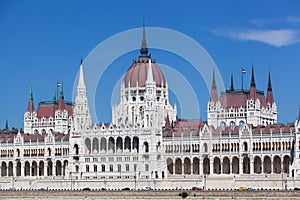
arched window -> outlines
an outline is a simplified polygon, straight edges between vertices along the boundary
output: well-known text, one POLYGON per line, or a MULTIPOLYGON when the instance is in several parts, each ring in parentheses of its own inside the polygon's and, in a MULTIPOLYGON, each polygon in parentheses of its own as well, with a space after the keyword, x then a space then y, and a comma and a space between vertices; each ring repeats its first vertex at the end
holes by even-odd
POLYGON ((148 142, 144 142, 144 145, 145 153, 148 153, 149 151, 149 149, 148 142))
POLYGON ((234 130, 236 125, 235 122, 231 121, 230 123, 230 127, 232 131, 234 130))
POLYGON ((225 128, 226 130, 226 123, 222 121, 220 124, 220 126, 224 132, 225 128))

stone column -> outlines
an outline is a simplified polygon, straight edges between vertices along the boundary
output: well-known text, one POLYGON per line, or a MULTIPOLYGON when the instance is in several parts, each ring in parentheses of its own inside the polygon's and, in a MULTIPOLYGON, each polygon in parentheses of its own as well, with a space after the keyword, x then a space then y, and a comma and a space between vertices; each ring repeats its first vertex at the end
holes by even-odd
POLYGON ((214 160, 210 159, 210 164, 209 162, 210 166, 210 174, 213 174, 214 170, 213 166, 214 168, 213 163, 213 161, 214 160))
POLYGON ((243 174, 243 158, 240 158, 239 163, 239 174, 243 174))
POLYGON ((25 169, 24 162, 21 162, 21 177, 24 177, 25 173, 24 172, 25 169))

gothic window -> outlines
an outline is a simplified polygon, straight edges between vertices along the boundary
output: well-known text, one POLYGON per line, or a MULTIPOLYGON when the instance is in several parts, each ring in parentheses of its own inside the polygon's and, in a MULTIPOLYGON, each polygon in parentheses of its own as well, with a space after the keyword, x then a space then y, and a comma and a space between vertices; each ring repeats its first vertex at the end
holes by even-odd
POLYGON ((221 124, 220 125, 223 131, 226 129, 226 123, 225 122, 221 122, 221 124))
POLYGON ((240 121, 239 124, 240 128, 244 128, 245 124, 245 122, 244 121, 240 121))
POLYGON ((230 127, 232 131, 235 129, 235 122, 231 121, 230 123, 230 127))

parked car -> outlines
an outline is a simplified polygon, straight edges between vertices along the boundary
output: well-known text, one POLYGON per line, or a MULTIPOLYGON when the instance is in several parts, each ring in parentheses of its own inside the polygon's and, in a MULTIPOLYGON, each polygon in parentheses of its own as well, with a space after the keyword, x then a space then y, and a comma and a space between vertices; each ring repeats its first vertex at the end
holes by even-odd
POLYGON ((152 190, 152 188, 147 186, 146 187, 142 187, 141 190, 148 191, 148 190, 152 190))
POLYGON ((88 191, 92 190, 88 187, 84 188, 83 187, 83 191, 88 191))
POLYGON ((247 189, 247 187, 241 187, 237 188, 237 191, 246 191, 247 189))
POLYGON ((6 190, 11 191, 16 191, 16 188, 9 188, 6 190))
POLYGON ((192 186, 192 190, 202 190, 202 188, 194 186, 193 188, 192 186))
POLYGON ((124 187, 126 188, 122 188, 122 190, 130 190, 130 188, 128 187, 124 187))
POLYGON ((106 191, 108 189, 105 188, 101 188, 101 191, 106 191))

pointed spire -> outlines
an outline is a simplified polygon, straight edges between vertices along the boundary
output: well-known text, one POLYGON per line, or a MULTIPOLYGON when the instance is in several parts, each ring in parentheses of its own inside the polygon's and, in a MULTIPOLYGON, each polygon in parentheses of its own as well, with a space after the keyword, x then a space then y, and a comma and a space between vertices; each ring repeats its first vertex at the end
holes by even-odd
POLYGON ((255 82, 254 73, 254 68, 252 64, 252 69, 251 82, 251 87, 254 86, 255 87, 256 86, 255 82))
POLYGON ((63 85, 61 82, 60 89, 60 93, 58 105, 58 109, 62 111, 63 109, 64 111, 65 105, 64 100, 63 85))
POLYGON ((140 50, 141 56, 143 56, 147 57, 148 55, 148 49, 146 39, 145 23, 145 17, 143 17, 143 31, 142 42, 140 50))
POLYGON ((30 93, 28 98, 28 102, 27 111, 31 113, 34 111, 34 105, 33 98, 32 85, 30 85, 30 93))
POLYGON ((269 70, 268 77, 268 87, 267 91, 272 91, 271 78, 270 72, 269 70))
POLYGON ((79 75, 78 83, 77 87, 78 91, 80 89, 85 90, 86 86, 85 88, 84 75, 83 69, 82 58, 81 61, 79 75))
POLYGON ((216 89, 216 85, 215 76, 215 70, 213 70, 213 76, 212 85, 212 89, 216 89))
POLYGON ((252 74, 251 78, 250 93, 250 99, 256 100, 256 86, 254 76, 254 68, 252 64, 252 74))
POLYGON ((59 98, 62 99, 64 99, 63 84, 61 82, 60 89, 60 94, 59 98))
POLYGON ((230 91, 234 91, 234 85, 233 78, 233 74, 231 74, 231 78, 230 91))
POLYGON ((268 77, 268 83, 267 94, 266 101, 267 105, 269 103, 271 106, 274 102, 274 100, 272 91, 271 78, 270 72, 269 70, 268 77))
POLYGON ((32 85, 30 85, 30 92, 28 100, 31 101, 33 101, 33 96, 32 89, 32 85))
POLYGON ((211 92, 210 101, 212 102, 216 102, 218 101, 217 90, 215 78, 215 70, 213 70, 213 76, 212 85, 211 92))
POLYGON ((6 120, 5 129, 5 131, 9 131, 8 120, 6 120))

